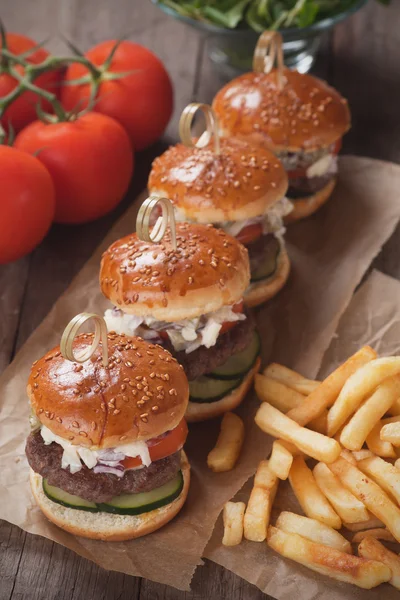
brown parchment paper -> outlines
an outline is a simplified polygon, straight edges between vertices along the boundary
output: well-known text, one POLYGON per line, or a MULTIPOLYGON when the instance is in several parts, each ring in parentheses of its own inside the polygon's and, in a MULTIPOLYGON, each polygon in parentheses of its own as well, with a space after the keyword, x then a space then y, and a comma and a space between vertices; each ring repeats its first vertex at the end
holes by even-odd
MULTIPOLYGON (((204 459, 216 440, 219 422, 210 422, 191 427, 186 449, 192 466, 192 482, 187 504, 175 520, 154 534, 134 541, 122 543, 106 543, 76 538, 48 523, 33 502, 28 483, 28 473, 23 444, 29 431, 25 385, 32 361, 59 342, 63 328, 76 313, 84 311, 101 313, 108 304, 101 296, 97 282, 100 254, 111 242, 133 230, 138 203, 146 197, 144 193, 114 227, 93 257, 85 266, 43 322, 31 336, 0 380, 0 516, 29 532, 45 536, 108 569, 141 576, 182 589, 188 589, 192 575, 201 558, 223 504, 238 492, 270 449, 270 440, 254 425, 253 418, 258 402, 251 395, 238 411, 245 420, 246 442, 238 464, 232 472, 218 475, 209 472, 204 459)), ((263 342, 264 360, 270 356, 298 368, 310 376, 316 373, 325 350, 329 344, 340 316, 350 299, 356 285, 385 240, 390 236, 400 216, 400 204, 397 193, 400 188, 400 167, 373 160, 345 156, 341 161, 340 183, 334 196, 327 206, 306 222, 291 226, 289 234, 289 251, 293 260, 293 268, 288 287, 270 304, 257 312, 257 322, 263 342)))
MULTIPOLYGON (((239 546, 232 548, 224 548, 221 543, 223 531, 222 519, 220 517, 205 552, 205 556, 237 574, 278 600, 338 600, 394 600, 399 598, 399 592, 388 584, 382 585, 372 590, 362 590, 354 586, 338 582, 313 572, 292 561, 284 559, 269 548, 266 543, 254 543, 245 541, 239 546)), ((340 321, 337 331, 325 356, 318 377, 323 378, 364 344, 370 344, 381 355, 398 355, 400 351, 400 282, 375 270, 368 279, 356 293, 340 321)), ((287 482, 281 482, 271 518, 272 524, 281 510, 290 510, 299 514, 303 513, 287 482)), ((236 497, 240 500, 247 501, 252 486, 249 480, 236 497)), ((391 545, 392 550, 399 551, 397 545, 391 545)))

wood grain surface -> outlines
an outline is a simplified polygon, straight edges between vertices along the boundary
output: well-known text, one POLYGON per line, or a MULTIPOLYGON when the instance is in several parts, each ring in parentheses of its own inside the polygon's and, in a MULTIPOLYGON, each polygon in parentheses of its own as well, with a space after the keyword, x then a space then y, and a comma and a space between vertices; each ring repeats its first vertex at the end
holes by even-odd
MULTIPOLYGON (((38 325, 104 236, 115 220, 144 187, 151 160, 176 138, 179 113, 190 100, 210 101, 222 82, 212 68, 207 56, 207 43, 200 34, 166 16, 147 0, 0 0, 0 16, 10 31, 19 31, 40 40, 50 37, 48 47, 56 52, 66 51, 60 32, 84 50, 97 42, 129 33, 130 38, 149 47, 163 59, 171 75, 175 89, 175 112, 163 141, 137 157, 135 177, 127 197, 114 213, 92 224, 78 227, 55 226, 40 247, 30 256, 14 264, 0 268, 0 370, 6 367, 16 351, 38 325)), ((324 41, 314 72, 325 78, 348 98, 353 116, 353 130, 345 137, 344 152, 400 162, 400 45, 398 41, 400 26, 400 1, 394 0, 389 8, 370 0, 364 9, 337 27, 324 41)), ((241 600, 266 598, 259 590, 209 561, 195 573, 192 593, 183 593, 169 587, 117 573, 107 572, 58 545, 37 536, 32 536, 5 522, 0 522, 0 600, 180 600, 192 598, 198 600, 241 600)), ((400 229, 398 229, 374 262, 374 266, 395 277, 400 277, 400 229)))

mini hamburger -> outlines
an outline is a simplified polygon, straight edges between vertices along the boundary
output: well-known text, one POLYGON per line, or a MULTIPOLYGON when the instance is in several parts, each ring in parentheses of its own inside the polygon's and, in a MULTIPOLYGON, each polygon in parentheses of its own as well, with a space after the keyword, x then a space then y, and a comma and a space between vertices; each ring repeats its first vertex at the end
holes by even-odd
MULTIPOLYGON (((184 417, 188 400, 188 383, 182 368, 166 349, 139 339, 108 333, 109 364, 102 366, 100 346, 85 363, 70 362, 62 356, 58 346, 33 364, 27 389, 32 408, 32 431, 26 443, 26 453, 31 470, 30 481, 35 500, 47 518, 61 528, 78 536, 111 541, 127 540, 145 535, 160 528, 179 512, 187 496, 190 477, 190 467, 182 447, 188 434, 184 417)), ((93 334, 83 334, 75 337, 74 352, 87 351, 93 340, 93 334)))
POLYGON ((283 218, 291 212, 292 206, 285 196, 287 188, 287 176, 279 160, 267 149, 255 146, 245 141, 230 138, 220 140, 220 154, 215 153, 212 144, 199 148, 178 144, 169 148, 164 154, 154 160, 148 183, 149 193, 170 198, 174 205, 177 220, 202 223, 211 223, 234 237, 246 247, 249 253, 251 279, 244 298, 247 306, 255 306, 273 297, 283 286, 288 278, 290 267, 289 258, 285 248, 283 218))
POLYGON ((342 137, 350 127, 350 114, 347 102, 337 91, 318 78, 284 68, 281 73, 275 68, 267 72, 253 72, 247 73, 233 80, 222 88, 214 98, 212 105, 218 119, 221 137, 235 136, 253 143, 257 143, 273 151, 285 167, 289 178, 289 188, 286 195, 294 205, 294 209, 287 218, 286 222, 297 220, 312 214, 329 198, 335 186, 337 173, 337 155, 340 149, 342 137), (281 74, 283 83, 279 84, 281 74))
POLYGON ((101 258, 100 285, 103 293, 115 307, 106 311, 105 318, 108 328, 129 335, 137 335, 167 348, 183 367, 189 380, 190 397, 186 415, 188 421, 198 421, 214 417, 234 408, 242 401, 259 366, 259 340, 252 320, 244 311, 243 296, 249 282, 249 269, 248 254, 244 246, 223 231, 202 224, 176 223, 176 250, 173 246, 169 228, 160 242, 156 243, 142 241, 135 232, 113 243, 101 258))

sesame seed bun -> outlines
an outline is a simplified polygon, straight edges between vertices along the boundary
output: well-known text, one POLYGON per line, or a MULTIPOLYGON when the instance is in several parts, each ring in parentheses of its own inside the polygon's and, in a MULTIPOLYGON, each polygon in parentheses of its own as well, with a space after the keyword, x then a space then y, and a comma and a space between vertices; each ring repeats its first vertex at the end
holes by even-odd
POLYGON ((284 246, 282 246, 278 259, 278 265, 275 274, 264 280, 251 284, 246 293, 244 299, 246 306, 251 307, 257 306, 269 300, 279 292, 285 284, 289 276, 290 270, 290 259, 284 246))
POLYGON ((328 200, 332 193, 337 181, 337 178, 332 178, 321 190, 310 196, 305 198, 293 200, 292 201, 294 207, 290 214, 285 217, 285 223, 290 223, 307 217, 311 215, 315 212, 328 200))
MULTIPOLYGON (((90 359, 81 364, 64 359, 58 346, 32 365, 27 390, 32 407, 39 420, 55 434, 76 445, 98 448, 108 448, 132 442, 150 439, 176 427, 184 416, 187 407, 189 392, 187 379, 182 368, 167 350, 138 338, 108 333, 109 366, 103 367, 100 345, 90 359)), ((92 345, 93 334, 81 334, 74 339, 74 354, 92 345)))
POLYGON ((275 152, 284 150, 293 151, 310 151, 329 146, 341 137, 350 127, 350 114, 347 102, 338 92, 323 81, 311 75, 285 69, 284 74, 286 82, 281 91, 277 88, 276 69, 267 74, 253 72, 247 73, 235 79, 222 88, 215 97, 212 106, 218 118, 221 136, 235 136, 264 145, 275 152))
POLYGON ((259 370, 261 362, 261 358, 258 358, 253 368, 245 377, 239 387, 238 387, 226 396, 215 402, 206 402, 202 403, 196 402, 189 402, 186 414, 186 420, 189 422, 195 422, 202 421, 217 417, 224 413, 235 409, 244 399, 250 388, 256 374, 259 370))
POLYGON ((260 216, 285 195, 288 185, 287 176, 279 160, 267 149, 256 147, 244 141, 232 139, 221 139, 221 155, 215 155, 212 144, 205 148, 189 148, 182 144, 170 147, 164 154, 154 160, 148 183, 150 193, 170 198, 177 209, 179 220, 190 220, 202 223, 220 223, 226 221, 238 221, 260 216))
POLYGON ((100 284, 102 292, 112 303, 120 308, 126 313, 141 316, 149 315, 157 319, 170 322, 199 316, 216 310, 225 305, 231 305, 241 300, 248 285, 250 275, 247 249, 222 230, 200 224, 176 223, 177 249, 173 250, 169 230, 160 243, 149 243, 141 241, 134 233, 114 243, 103 255, 100 271, 100 284))
POLYGON ((30 482, 33 495, 40 509, 49 520, 62 529, 74 535, 94 539, 108 541, 124 541, 140 537, 156 531, 170 521, 178 514, 187 498, 190 481, 190 465, 184 452, 182 451, 181 469, 183 474, 184 484, 181 494, 172 502, 160 508, 136 516, 120 515, 102 512, 96 513, 65 507, 49 499, 44 493, 42 485, 42 476, 30 470, 30 482))

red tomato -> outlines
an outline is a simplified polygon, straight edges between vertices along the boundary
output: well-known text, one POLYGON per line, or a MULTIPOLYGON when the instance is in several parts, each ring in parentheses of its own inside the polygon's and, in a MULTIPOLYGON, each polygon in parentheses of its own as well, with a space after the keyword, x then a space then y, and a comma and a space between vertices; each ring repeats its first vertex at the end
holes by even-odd
MULTIPOLYGON (((18 132, 24 127, 37 118, 36 111, 36 105, 40 102, 43 109, 48 111, 52 108, 49 103, 40 99, 36 94, 30 91, 25 91, 8 107, 1 119, 1 123, 6 129, 11 122, 14 131, 18 132)), ((8 51, 18 55, 28 52, 32 48, 36 46, 36 42, 25 36, 13 33, 6 33, 8 51)), ((34 84, 55 94, 59 93, 59 85, 61 77, 61 70, 54 70, 42 74, 34 80, 34 84)), ((17 80, 5 71, 4 69, 0 68, 0 98, 4 97, 12 91, 18 84, 17 80)), ((40 64, 49 56, 48 52, 41 47, 25 57, 26 61, 33 64, 40 64)), ((12 67, 20 73, 24 74, 24 67, 20 65, 16 65, 12 67)))
MULTIPOLYGON (((173 454, 179 450, 185 443, 188 433, 186 421, 183 418, 177 427, 170 431, 165 435, 148 442, 150 458, 154 461, 164 458, 173 454)), ((127 470, 141 465, 143 461, 138 457, 126 457, 122 463, 127 470)))
POLYGON ((95 219, 108 213, 120 202, 128 188, 133 171, 133 158, 128 136, 122 127, 113 119, 97 113, 87 113, 74 121, 49 124, 36 121, 19 133, 14 144, 16 148, 32 154, 37 152, 38 159, 46 166, 52 177, 56 192, 56 206, 55 221, 61 223, 84 223, 95 219))
POLYGON ((0 188, 1 192, 0 213, 1 232, 0 239, 0 264, 4 264, 20 258, 34 249, 44 237, 50 227, 53 219, 55 207, 55 195, 53 183, 50 174, 37 158, 8 146, 0 146, 0 188))
MULTIPOLYGON (((228 321, 223 323, 221 328, 219 334, 220 335, 228 331, 234 326, 237 324, 237 321, 228 321)), ((234 313, 242 313, 244 305, 243 301, 234 305, 232 309, 234 313)))
POLYGON ((262 225, 258 223, 259 224, 255 224, 249 225, 243 228, 236 237, 239 242, 245 245, 247 245, 259 238, 262 234, 262 225))
POLYGON ((340 152, 342 145, 342 138, 339 138, 336 142, 333 152, 333 154, 338 154, 340 152))
MULTIPOLYGON (((129 41, 123 41, 117 49, 108 72, 112 73, 136 71, 118 80, 107 80, 107 72, 102 78, 94 110, 114 118, 121 123, 126 130, 135 150, 142 150, 156 141, 166 128, 173 110, 173 92, 170 78, 161 61, 150 51, 144 47, 129 41)), ((68 111, 78 106, 84 108, 90 95, 90 84, 68 85, 62 87, 61 102, 68 111)), ((112 40, 103 42, 89 50, 85 56, 95 65, 102 66, 117 41, 112 40)), ((85 66, 76 63, 69 66, 64 77, 66 82, 80 78, 88 72, 85 66)))

